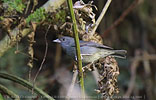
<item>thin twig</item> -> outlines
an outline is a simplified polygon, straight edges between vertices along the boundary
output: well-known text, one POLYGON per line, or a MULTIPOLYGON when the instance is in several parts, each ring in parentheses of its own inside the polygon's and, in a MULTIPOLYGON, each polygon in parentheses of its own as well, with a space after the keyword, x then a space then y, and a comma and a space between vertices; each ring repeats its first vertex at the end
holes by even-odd
POLYGON ((97 85, 99 80, 99 76, 100 76, 98 71, 96 67, 93 65, 94 71, 92 73, 96 81, 96 83, 97 85))
POLYGON ((78 74, 77 70, 75 70, 73 75, 72 82, 69 88, 67 95, 67 100, 71 100, 70 99, 74 86, 75 85, 78 74))
MULTIPOLYGON (((33 88, 35 84, 35 80, 36 81, 38 75, 39 75, 40 72, 43 67, 43 65, 46 59, 48 48, 48 44, 46 36, 47 38, 47 34, 51 26, 50 24, 45 34, 45 40, 46 46, 44 56, 38 71, 37 72, 33 81, 33 88)), ((33 90, 32 88, 32 92, 33 94, 33 90)))
POLYGON ((38 4, 38 0, 33 0, 33 6, 31 12, 34 12, 34 10, 37 4, 38 4))
POLYGON ((30 0, 28 0, 25 12, 26 15, 27 13, 29 8, 30 2, 30 0))
MULTIPOLYGON (((21 51, 15 51, 15 54, 21 54, 27 57, 31 57, 29 55, 21 51)), ((33 60, 38 61, 38 59, 34 57, 33 60)))
POLYGON ((56 46, 56 53, 55 58, 54 69, 56 69, 60 63, 61 51, 61 47, 58 43, 56 46))
POLYGON ((125 96, 129 97, 131 94, 133 90, 135 84, 136 74, 136 70, 140 61, 140 59, 137 55, 133 60, 132 64, 130 68, 131 68, 131 76, 130 80, 127 91, 126 92, 124 96, 125 96))
POLYGON ((139 1, 140 0, 134 0, 131 5, 127 8, 117 20, 107 29, 106 30, 101 36, 104 37, 106 37, 111 30, 113 29, 122 22, 127 15, 136 7, 139 1))
POLYGON ((74 13, 72 0, 67 0, 68 5, 70 12, 73 25, 73 30, 75 43, 76 49, 77 59, 79 72, 79 76, 80 84, 81 88, 82 98, 85 99, 85 95, 84 84, 84 78, 82 68, 82 61, 81 57, 80 46, 78 33, 77 22, 76 24, 75 14, 74 13))
POLYGON ((29 67, 28 78, 29 82, 31 82, 31 77, 32 69, 33 68, 29 67))
POLYGON ((145 73, 145 77, 146 91, 147 95, 149 99, 149 100, 153 100, 155 98, 151 98, 153 97, 152 92, 152 88, 154 87, 152 83, 151 74, 150 61, 150 60, 145 58, 149 55, 147 51, 144 50, 143 53, 143 62, 145 73))
MULTIPOLYGON (((140 55, 142 56, 136 56, 133 60, 131 67, 131 76, 127 91, 126 92, 124 96, 130 96, 134 88, 136 76, 136 70, 138 66, 139 62, 144 62, 145 58, 144 55, 140 55)), ((156 60, 156 55, 152 54, 146 56, 146 60, 156 60)))
POLYGON ((92 31, 90 34, 91 35, 93 35, 95 32, 100 23, 104 16, 112 0, 107 0, 107 1, 99 17, 98 18, 92 31))

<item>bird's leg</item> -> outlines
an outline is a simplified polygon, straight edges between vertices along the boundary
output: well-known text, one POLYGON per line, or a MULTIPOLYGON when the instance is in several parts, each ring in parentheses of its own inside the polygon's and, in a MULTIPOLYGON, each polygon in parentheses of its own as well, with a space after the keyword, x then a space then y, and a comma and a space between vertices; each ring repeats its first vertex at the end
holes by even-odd
POLYGON ((95 69, 94 70, 95 66, 94 62, 91 62, 91 64, 89 68, 90 71, 94 71, 95 69))
MULTIPOLYGON (((79 55, 81 56, 81 61, 83 58, 83 54, 79 55)), ((76 62, 78 60, 76 55, 75 58, 76 62)))
POLYGON ((81 59, 83 59, 83 54, 79 55, 81 56, 81 59))
POLYGON ((94 62, 92 62, 82 68, 83 72, 90 71, 94 71, 94 65, 95 67, 94 62))

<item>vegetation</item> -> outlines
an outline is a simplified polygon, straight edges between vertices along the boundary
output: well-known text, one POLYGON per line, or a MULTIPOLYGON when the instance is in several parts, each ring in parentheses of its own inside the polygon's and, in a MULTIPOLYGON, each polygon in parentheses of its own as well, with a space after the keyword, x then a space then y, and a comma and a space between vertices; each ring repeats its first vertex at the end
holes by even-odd
MULTIPOLYGON (((34 99, 41 100, 44 98, 53 100, 56 99, 64 98, 68 99, 81 97, 81 88, 85 94, 85 98, 90 99, 99 99, 101 100, 110 98, 111 99, 125 99, 134 100, 138 99, 155 100, 156 98, 155 84, 156 74, 155 70, 156 50, 156 12, 156 1, 150 0, 103 0, 98 0, 93 2, 89 0, 73 0, 73 4, 74 8, 69 4, 70 10, 64 0, 9 0, 1 0, 0 3, 0 100, 4 100, 8 98, 19 100, 19 99, 24 100, 34 99), (63 35, 74 37, 77 30, 76 40, 79 39, 86 41, 90 41, 110 46, 116 49, 123 49, 127 50, 127 58, 123 60, 114 58, 110 56, 105 58, 100 59, 92 64, 87 65, 89 66, 84 66, 81 73, 81 67, 77 68, 77 63, 67 56, 58 44, 54 43, 51 41, 63 35), (74 11, 75 17, 70 15, 70 11, 74 11), (76 30, 73 32, 73 25, 76 30), (104 5, 107 4, 107 7, 104 5), (84 80, 84 83, 81 81, 84 80)), ((82 63, 78 62, 78 66, 82 63)))

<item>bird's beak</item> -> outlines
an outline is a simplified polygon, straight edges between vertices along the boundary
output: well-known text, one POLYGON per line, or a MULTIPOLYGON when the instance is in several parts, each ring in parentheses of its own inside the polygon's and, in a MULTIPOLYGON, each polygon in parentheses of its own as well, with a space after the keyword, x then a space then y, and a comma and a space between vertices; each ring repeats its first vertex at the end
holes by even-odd
POLYGON ((60 43, 62 42, 58 39, 55 40, 53 40, 53 42, 60 43))

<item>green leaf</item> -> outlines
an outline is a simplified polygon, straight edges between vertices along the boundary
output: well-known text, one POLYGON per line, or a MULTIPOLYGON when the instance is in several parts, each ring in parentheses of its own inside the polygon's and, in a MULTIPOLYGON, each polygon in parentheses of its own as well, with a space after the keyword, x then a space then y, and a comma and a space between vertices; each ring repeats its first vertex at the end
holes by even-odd
POLYGON ((5 2, 8 6, 8 10, 11 11, 16 10, 18 12, 22 13, 25 7, 25 6, 22 1, 23 0, 2 0, 4 4, 5 2))
POLYGON ((26 20, 27 25, 30 21, 32 22, 36 22, 37 23, 42 21, 46 19, 46 14, 44 8, 41 8, 37 9, 34 13, 29 16, 28 17, 26 20))
POLYGON ((3 96, 2 96, 0 92, 0 100, 4 100, 3 96))

